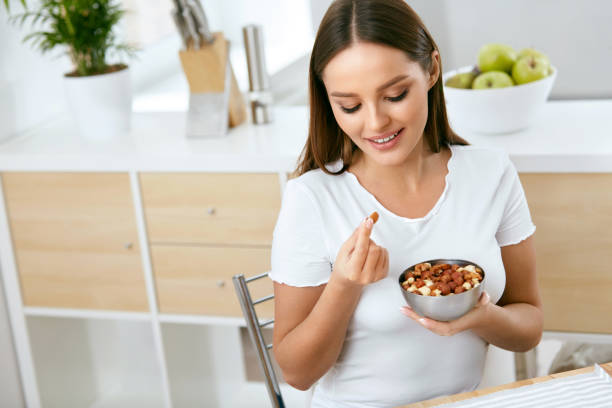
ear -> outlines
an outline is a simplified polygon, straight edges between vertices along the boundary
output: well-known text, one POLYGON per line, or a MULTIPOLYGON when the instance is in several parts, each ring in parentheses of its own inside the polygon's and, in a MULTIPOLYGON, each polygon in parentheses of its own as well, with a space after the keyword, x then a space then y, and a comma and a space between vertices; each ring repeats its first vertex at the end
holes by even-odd
POLYGON ((440 58, 438 50, 434 50, 431 55, 432 62, 431 67, 429 71, 428 84, 429 90, 433 87, 437 81, 440 75, 440 58))

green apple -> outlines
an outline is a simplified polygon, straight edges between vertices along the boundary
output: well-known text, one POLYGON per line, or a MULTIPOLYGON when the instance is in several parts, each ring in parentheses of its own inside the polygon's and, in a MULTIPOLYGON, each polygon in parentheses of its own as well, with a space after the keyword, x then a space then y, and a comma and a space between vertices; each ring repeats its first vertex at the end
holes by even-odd
POLYGON ((514 85, 512 78, 505 72, 499 71, 489 71, 481 74, 477 76, 474 80, 472 87, 474 89, 488 89, 497 88, 510 87, 514 85))
POLYGON ((549 67, 550 65, 550 61, 548 57, 544 54, 532 48, 525 48, 521 50, 520 50, 517 57, 517 61, 524 57, 529 56, 540 57, 544 59, 547 63, 549 67))
POLYGON ((472 71, 470 72, 466 72, 457 74, 448 79, 445 83, 446 86, 449 87, 465 89, 469 89, 472 87, 472 83, 477 74, 472 71))
POLYGON ((517 59, 517 53, 512 47, 502 44, 491 43, 485 45, 479 50, 478 57, 478 65, 481 72, 496 71, 500 71, 510 73, 513 65, 517 59))
POLYGON ((547 60, 538 56, 526 56, 517 61, 512 70, 512 77, 517 84, 524 84, 542 79, 549 75, 549 64, 547 60))

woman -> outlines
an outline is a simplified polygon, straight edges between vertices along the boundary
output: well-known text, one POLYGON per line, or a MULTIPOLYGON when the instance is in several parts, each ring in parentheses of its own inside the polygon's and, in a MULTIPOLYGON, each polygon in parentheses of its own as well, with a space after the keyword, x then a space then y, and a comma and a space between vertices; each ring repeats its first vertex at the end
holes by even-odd
POLYGON ((308 139, 295 177, 287 184, 274 233, 271 274, 275 290, 274 354, 287 382, 302 391, 315 385, 312 407, 387 407, 474 389, 480 383, 488 343, 513 351, 525 351, 538 345, 542 330, 541 302, 535 275, 535 255, 531 236, 535 230, 517 173, 506 153, 471 146, 452 132, 447 121, 443 94, 440 57, 437 47, 421 20, 402 0, 340 0, 333 2, 322 21, 315 40, 310 63, 309 85, 311 114, 308 139), (398 276, 407 266, 435 258, 466 259, 481 265, 487 273, 486 290, 475 309, 453 322, 440 322, 422 318, 407 307, 398 287, 398 276), (375 210, 381 215, 375 227, 364 217, 375 210))

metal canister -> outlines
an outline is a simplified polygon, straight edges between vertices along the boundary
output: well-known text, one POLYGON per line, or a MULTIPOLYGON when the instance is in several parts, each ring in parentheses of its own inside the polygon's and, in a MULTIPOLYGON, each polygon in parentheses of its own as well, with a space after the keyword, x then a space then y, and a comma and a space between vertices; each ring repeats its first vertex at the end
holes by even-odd
POLYGON ((257 124, 268 123, 272 121, 271 106, 272 100, 269 83, 269 78, 266 66, 263 42, 263 30, 260 25, 250 24, 243 27, 243 35, 248 68, 249 84, 249 102, 253 123, 257 124))

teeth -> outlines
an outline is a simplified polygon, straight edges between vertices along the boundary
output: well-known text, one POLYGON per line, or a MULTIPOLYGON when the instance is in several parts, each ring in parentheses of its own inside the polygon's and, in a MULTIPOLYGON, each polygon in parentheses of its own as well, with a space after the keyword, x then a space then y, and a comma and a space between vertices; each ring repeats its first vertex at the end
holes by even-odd
POLYGON ((399 131, 386 138, 374 140, 374 142, 378 143, 380 144, 385 143, 393 139, 398 135, 399 131))

